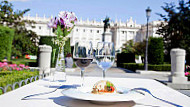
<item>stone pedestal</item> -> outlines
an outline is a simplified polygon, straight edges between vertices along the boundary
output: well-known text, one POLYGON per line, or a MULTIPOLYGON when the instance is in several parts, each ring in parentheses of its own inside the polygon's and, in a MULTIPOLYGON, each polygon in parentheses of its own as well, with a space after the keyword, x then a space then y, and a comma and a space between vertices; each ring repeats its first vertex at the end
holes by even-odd
POLYGON ((107 31, 102 34, 102 41, 107 42, 112 42, 112 32, 110 32, 110 30, 107 31))
POLYGON ((176 49, 172 49, 170 53, 171 57, 171 76, 169 77, 169 81, 173 83, 180 84, 187 83, 187 77, 185 77, 184 73, 185 61, 185 57, 186 53, 184 49, 174 48, 176 49))
POLYGON ((40 74, 50 73, 51 58, 52 47, 47 45, 40 45, 39 48, 39 62, 40 74))

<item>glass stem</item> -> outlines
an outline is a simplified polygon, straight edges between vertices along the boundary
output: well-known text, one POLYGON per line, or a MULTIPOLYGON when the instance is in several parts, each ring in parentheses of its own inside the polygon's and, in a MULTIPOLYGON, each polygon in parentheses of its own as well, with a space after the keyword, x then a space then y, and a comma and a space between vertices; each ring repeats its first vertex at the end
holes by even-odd
POLYGON ((103 79, 105 79, 105 74, 106 70, 104 68, 103 73, 103 79))
POLYGON ((82 82, 81 86, 85 85, 84 84, 84 68, 81 68, 81 76, 82 82))

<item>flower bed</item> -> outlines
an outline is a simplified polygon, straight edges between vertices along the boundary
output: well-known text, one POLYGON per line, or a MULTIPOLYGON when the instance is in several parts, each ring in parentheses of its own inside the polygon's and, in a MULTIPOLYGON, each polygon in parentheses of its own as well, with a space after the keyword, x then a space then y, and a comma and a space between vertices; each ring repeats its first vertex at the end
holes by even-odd
POLYGON ((185 76, 188 77, 188 81, 190 81, 190 66, 188 65, 186 65, 185 70, 185 76))
POLYGON ((0 71, 15 71, 28 70, 29 68, 29 66, 25 66, 24 64, 18 64, 20 65, 14 64, 9 64, 6 62, 0 62, 0 71))
MULTIPOLYGON (((2 87, 4 89, 7 87, 6 91, 14 90, 13 89, 13 85, 15 82, 19 82, 23 80, 25 80, 32 77, 39 75, 39 72, 37 71, 31 71, 28 66, 26 66, 23 64, 18 64, 20 65, 14 64, 9 64, 5 62, 4 63, 0 62, 0 88, 2 87), (10 85, 8 88, 7 85, 10 84, 10 85)), ((27 81, 27 83, 25 83, 24 82, 20 85, 22 86, 32 81, 34 81, 34 79, 30 81, 27 81)), ((18 88, 19 86, 20 88, 19 84, 15 84, 14 89, 18 88)), ((0 96, 3 92, 3 91, 1 88, 0 91, 0 96)))

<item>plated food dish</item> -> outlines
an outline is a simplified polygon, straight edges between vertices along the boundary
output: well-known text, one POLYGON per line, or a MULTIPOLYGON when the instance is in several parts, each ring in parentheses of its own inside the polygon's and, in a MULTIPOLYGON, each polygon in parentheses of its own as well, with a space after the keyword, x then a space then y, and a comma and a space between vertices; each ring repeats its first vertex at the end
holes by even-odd
POLYGON ((134 91, 130 91, 130 89, 119 87, 114 86, 114 84, 109 81, 105 80, 102 80, 95 83, 93 87, 81 87, 76 89, 72 89, 64 90, 62 92, 63 95, 74 99, 84 100, 100 102, 109 102, 107 103, 114 102, 129 101, 133 100, 134 101, 139 99, 144 98, 144 95, 143 95, 139 93, 134 91))
POLYGON ((103 80, 99 81, 94 85, 91 93, 95 94, 99 94, 112 93, 116 93, 117 92, 116 88, 113 83, 107 80, 103 80))

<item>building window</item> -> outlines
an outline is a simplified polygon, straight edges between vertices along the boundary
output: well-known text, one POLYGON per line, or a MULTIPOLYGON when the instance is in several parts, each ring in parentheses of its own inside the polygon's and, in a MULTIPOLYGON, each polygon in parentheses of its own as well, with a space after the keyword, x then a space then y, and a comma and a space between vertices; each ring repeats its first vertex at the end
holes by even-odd
POLYGON ((132 25, 129 26, 132 27, 132 25))
POLYGON ((124 32, 126 31, 122 31, 122 34, 126 33, 124 32))
POLYGON ((39 29, 41 29, 41 26, 39 26, 39 29))
POLYGON ((76 32, 78 32, 78 29, 76 29, 76 32))
POLYGON ((85 32, 85 29, 83 29, 83 32, 85 32))
POLYGON ((97 30, 97 34, 98 33, 101 31, 97 30))
POLYGON ((130 31, 128 32, 132 35, 134 35, 134 31, 130 31))
POLYGON ((92 33, 92 30, 89 31, 92 33))

